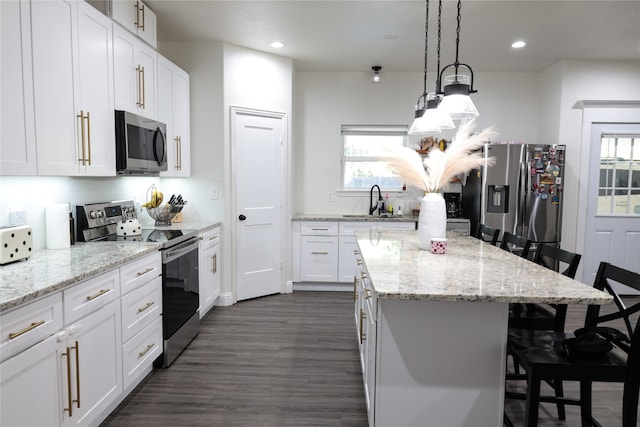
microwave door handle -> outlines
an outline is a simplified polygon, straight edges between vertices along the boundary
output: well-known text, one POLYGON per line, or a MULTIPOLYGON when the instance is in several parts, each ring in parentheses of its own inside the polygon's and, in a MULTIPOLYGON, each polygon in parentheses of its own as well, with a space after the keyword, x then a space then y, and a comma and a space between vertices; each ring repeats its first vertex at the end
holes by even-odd
POLYGON ((164 136, 160 128, 157 128, 154 135, 154 154, 156 162, 160 166, 165 159, 166 154, 165 149, 165 141, 164 136))

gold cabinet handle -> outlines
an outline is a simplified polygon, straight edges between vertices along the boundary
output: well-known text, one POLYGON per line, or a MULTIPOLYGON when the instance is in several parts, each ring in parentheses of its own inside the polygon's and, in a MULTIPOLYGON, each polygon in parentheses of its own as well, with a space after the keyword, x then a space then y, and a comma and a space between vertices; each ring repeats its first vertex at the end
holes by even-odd
POLYGON ((360 255, 360 252, 358 250, 354 250, 354 255, 360 255))
POLYGON ((328 255, 328 252, 324 252, 312 251, 311 253, 314 255, 328 255))
POLYGON ((145 30, 145 6, 143 2, 140 10, 142 13, 142 23, 139 28, 143 31, 145 30))
POLYGON ((152 349, 155 345, 153 342, 152 344, 148 344, 146 348, 141 352, 138 354, 138 358, 141 358, 152 349))
POLYGON ((32 322, 31 325, 30 325, 19 331, 14 333, 9 333, 9 339, 14 339, 38 327, 44 324, 46 320, 41 320, 36 322, 32 322))
POLYGON ((87 160, 89 167, 91 164, 91 140, 90 119, 90 112, 87 112, 85 118, 87 123, 86 127, 87 127, 87 160))
POLYGON ((143 108, 141 92, 142 90, 142 68, 139 64, 136 68, 137 78, 137 99, 136 104, 139 108, 143 108))
POLYGON ((180 170, 179 161, 180 140, 180 139, 177 135, 174 139, 175 143, 175 154, 174 167, 176 170, 180 170))
POLYGON ((218 235, 216 234, 214 235, 212 235, 209 239, 210 241, 214 240, 218 238, 218 235))
POLYGON ((143 307, 138 308, 137 311, 138 314, 143 312, 153 305, 154 305, 155 302, 151 301, 153 302, 147 302, 145 306, 143 307))
POLYGON ((134 1, 134 26, 137 28, 139 28, 139 5, 137 0, 135 3, 134 1))
POLYGON ((362 279, 366 279, 367 277, 366 273, 365 272, 361 272, 361 277, 362 279))
POLYGON ((356 260, 357 265, 362 265, 362 261, 359 259, 356 260))
POLYGON ((80 115, 75 116, 79 119, 80 131, 81 158, 77 160, 81 162, 82 162, 83 167, 86 163, 85 140, 84 112, 85 111, 81 110, 80 115))
POLYGON ((69 417, 73 416, 72 415, 72 402, 71 379, 71 371, 70 350, 67 346, 67 351, 61 354, 68 359, 66 359, 67 371, 67 394, 69 406, 63 408, 63 412, 69 412, 69 417))
POLYGON ((146 105, 145 86, 145 71, 143 66, 141 66, 141 70, 142 82, 141 86, 142 98, 141 107, 144 109, 146 109, 146 105))
POLYGON ((365 299, 371 299, 372 295, 371 297, 371 291, 370 289, 365 287, 364 289, 365 295, 365 299))
POLYGON ((363 322, 366 317, 366 315, 362 308, 361 310, 360 308, 360 324, 359 328, 360 336, 360 344, 363 344, 363 341, 366 340, 366 335, 363 330, 363 322))
POLYGON ((182 162, 181 143, 181 138, 182 137, 178 136, 178 170, 181 170, 182 162))
POLYGON ((136 273, 138 277, 148 273, 154 270, 152 269, 154 268, 148 268, 143 271, 139 272, 136 273))
POLYGON ((312 231, 327 231, 330 229, 326 228, 312 228, 312 231))
POLYGON ((217 273, 217 254, 214 254, 212 257, 212 273, 217 273))
POLYGON ((358 276, 354 275, 353 288, 353 292, 354 302, 358 301, 357 300, 357 277, 358 276))
POLYGON ((79 363, 79 343, 76 339, 75 344, 75 346, 69 348, 69 350, 74 349, 75 349, 76 355, 76 383, 77 399, 72 401, 77 403, 77 408, 80 408, 80 384, 79 363))
POLYGON ((111 289, 101 289, 98 293, 86 297, 86 300, 89 301, 93 300, 111 291, 111 289))

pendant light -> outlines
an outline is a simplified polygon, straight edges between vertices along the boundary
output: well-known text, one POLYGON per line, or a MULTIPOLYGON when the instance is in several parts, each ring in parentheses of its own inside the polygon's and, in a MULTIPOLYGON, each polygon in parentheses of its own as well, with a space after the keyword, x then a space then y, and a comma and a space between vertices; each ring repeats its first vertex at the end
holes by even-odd
POLYGON ((432 114, 429 114, 425 117, 427 111, 428 97, 426 86, 427 79, 428 47, 428 34, 429 12, 429 0, 426 0, 425 36, 424 63, 423 93, 418 99, 415 109, 415 118, 408 132, 409 135, 417 135, 436 132, 440 132, 441 128, 434 121, 429 119, 432 114))
POLYGON ((473 89, 473 71, 470 66, 459 62, 459 53, 461 18, 461 0, 458 0, 457 7, 456 53, 455 56, 455 62, 444 67, 439 75, 439 84, 437 93, 444 95, 439 108, 449 113, 452 119, 456 120, 473 118, 478 116, 479 114, 469 95, 478 91, 473 89), (444 91, 441 90, 442 78, 446 70, 452 67, 454 68, 454 74, 448 75, 445 79, 444 91), (461 67, 468 69, 468 74, 461 74, 461 67))

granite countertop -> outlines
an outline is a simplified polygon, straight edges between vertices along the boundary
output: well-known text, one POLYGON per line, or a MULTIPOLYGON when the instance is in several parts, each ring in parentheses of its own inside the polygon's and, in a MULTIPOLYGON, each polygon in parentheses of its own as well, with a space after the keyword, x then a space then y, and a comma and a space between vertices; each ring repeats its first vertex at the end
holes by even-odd
POLYGON ((357 242, 372 284, 378 298, 385 299, 451 301, 471 301, 513 303, 517 302, 530 303, 605 304, 612 303, 612 297, 608 294, 594 289, 590 286, 567 277, 477 239, 452 233, 447 233, 447 254, 437 255, 418 248, 418 233, 414 231, 355 231, 357 242))
MULTIPOLYGON (((396 215, 387 216, 359 214, 327 214, 299 213, 292 216, 292 221, 319 221, 362 222, 418 222, 418 217, 410 214, 403 216, 394 216, 396 215)), ((447 218, 447 222, 452 223, 468 223, 470 219, 462 218, 447 218)))
MULTIPOLYGON (((35 251, 29 259, 0 266, 0 313, 60 290, 96 275, 112 270, 139 258, 159 250, 161 243, 126 242, 113 242, 76 243, 68 249, 46 250, 35 251)), ((144 225, 143 228, 154 228, 165 229, 205 231, 221 224, 210 222, 184 222, 161 227, 144 225)))

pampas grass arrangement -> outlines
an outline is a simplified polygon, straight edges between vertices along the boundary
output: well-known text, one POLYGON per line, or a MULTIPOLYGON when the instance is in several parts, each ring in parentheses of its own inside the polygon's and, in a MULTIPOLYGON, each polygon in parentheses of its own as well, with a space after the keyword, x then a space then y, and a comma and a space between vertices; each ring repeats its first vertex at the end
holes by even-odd
MULTIPOLYGON (((434 192, 439 192, 455 177, 460 174, 465 173, 484 164, 485 160, 481 152, 477 151, 484 144, 496 139, 498 135, 494 128, 488 128, 477 134, 472 134, 476 124, 474 120, 462 121, 451 143, 445 151, 433 150, 424 159, 415 150, 402 146, 385 146, 382 150, 386 153, 382 158, 392 172, 402 177, 406 184, 419 188, 429 193, 434 192)), ((491 166, 495 163, 495 158, 487 158, 487 164, 491 166)))

